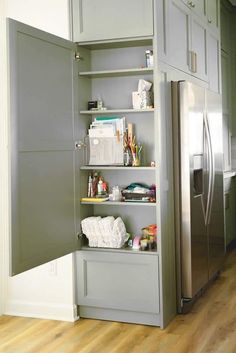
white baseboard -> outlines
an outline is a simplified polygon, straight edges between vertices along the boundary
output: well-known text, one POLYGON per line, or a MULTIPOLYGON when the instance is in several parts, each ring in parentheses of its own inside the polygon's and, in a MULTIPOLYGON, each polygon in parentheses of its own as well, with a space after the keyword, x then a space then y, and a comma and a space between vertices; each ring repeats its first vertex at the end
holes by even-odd
POLYGON ((66 321, 73 322, 79 319, 77 315, 77 310, 76 305, 63 305, 50 303, 28 302, 13 300, 7 302, 5 308, 4 315, 19 316, 35 318, 55 320, 66 321))

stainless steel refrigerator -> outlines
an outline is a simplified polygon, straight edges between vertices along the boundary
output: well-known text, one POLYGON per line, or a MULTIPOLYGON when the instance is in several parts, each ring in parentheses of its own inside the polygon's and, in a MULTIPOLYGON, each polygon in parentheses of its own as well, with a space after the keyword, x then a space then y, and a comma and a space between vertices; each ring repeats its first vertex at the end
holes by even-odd
POLYGON ((221 268, 225 254, 224 245, 224 214, 223 191, 223 158, 222 125, 221 96, 215 93, 185 81, 172 82, 172 106, 173 128, 175 203, 175 222, 176 240, 178 311, 185 312, 206 286, 218 273, 221 268))

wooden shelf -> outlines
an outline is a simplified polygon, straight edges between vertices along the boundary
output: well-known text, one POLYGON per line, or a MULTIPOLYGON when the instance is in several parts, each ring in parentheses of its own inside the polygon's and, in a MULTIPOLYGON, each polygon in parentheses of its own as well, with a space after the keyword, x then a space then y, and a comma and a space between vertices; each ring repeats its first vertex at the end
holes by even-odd
POLYGON ((106 77, 117 77, 126 76, 143 75, 153 73, 153 68, 148 68, 144 67, 146 68, 138 68, 124 69, 108 70, 80 72, 79 75, 82 77, 89 77, 93 78, 106 77))
POLYGON ((87 201, 89 202, 83 202, 82 200, 81 204, 84 205, 88 205, 111 206, 138 206, 151 207, 155 207, 156 205, 156 203, 146 202, 121 202, 111 201, 97 202, 93 202, 87 201))
POLYGON ((80 111, 80 114, 93 115, 98 115, 113 114, 118 113, 116 114, 131 113, 143 113, 150 112, 148 113, 154 112, 154 108, 150 108, 148 109, 116 109, 98 110, 84 110, 80 111))
POLYGON ((101 166, 98 165, 94 166, 83 166, 79 168, 82 170, 92 170, 96 169, 103 170, 121 170, 125 171, 129 170, 138 171, 155 171, 155 167, 145 166, 138 167, 134 167, 116 166, 101 166))

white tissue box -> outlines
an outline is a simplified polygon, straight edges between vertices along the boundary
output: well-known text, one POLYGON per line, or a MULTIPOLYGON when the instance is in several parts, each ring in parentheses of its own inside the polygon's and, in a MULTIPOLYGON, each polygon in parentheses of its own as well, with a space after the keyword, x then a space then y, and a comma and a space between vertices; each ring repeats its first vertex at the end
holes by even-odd
POLYGON ((140 92, 136 91, 134 92, 132 92, 132 99, 133 109, 145 109, 149 108, 153 106, 153 92, 151 91, 144 91, 140 92))

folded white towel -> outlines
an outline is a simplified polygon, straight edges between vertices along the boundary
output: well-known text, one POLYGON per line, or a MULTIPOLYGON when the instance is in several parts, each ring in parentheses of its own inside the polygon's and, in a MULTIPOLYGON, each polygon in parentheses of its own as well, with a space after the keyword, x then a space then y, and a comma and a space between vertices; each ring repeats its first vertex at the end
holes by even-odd
POLYGON ((119 248, 123 246, 127 239, 127 235, 125 225, 122 219, 119 216, 116 220, 113 216, 108 216, 103 218, 99 217, 88 217, 81 221, 82 230, 83 234, 85 234, 89 241, 89 246, 94 247, 102 247, 119 248))

